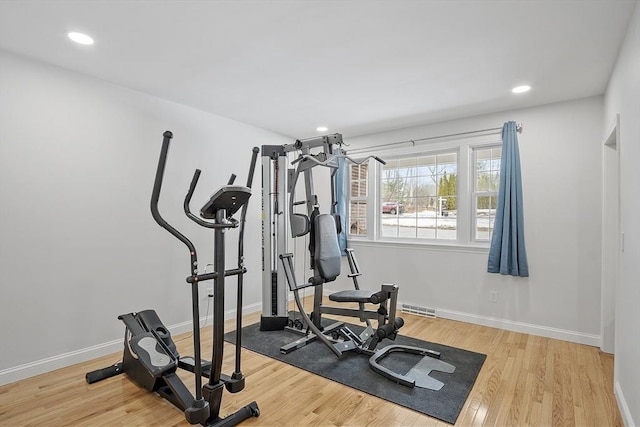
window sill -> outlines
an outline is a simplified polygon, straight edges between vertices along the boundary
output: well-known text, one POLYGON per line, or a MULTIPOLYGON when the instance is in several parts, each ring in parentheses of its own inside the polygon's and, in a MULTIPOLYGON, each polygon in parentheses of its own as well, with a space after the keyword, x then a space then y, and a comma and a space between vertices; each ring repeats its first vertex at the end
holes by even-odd
POLYGON ((388 240, 370 240, 354 237, 348 237, 348 246, 353 247, 400 248, 414 250, 420 250, 435 251, 450 252, 471 253, 488 254, 489 250, 489 244, 484 245, 480 244, 461 244, 456 242, 450 243, 436 243, 420 241, 388 240))

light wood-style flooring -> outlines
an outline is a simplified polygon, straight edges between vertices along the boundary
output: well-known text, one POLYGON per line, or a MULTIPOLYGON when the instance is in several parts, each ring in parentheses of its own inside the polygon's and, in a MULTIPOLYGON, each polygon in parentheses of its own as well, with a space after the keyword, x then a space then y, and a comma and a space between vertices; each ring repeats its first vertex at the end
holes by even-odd
MULTIPOLYGON (((432 319, 403 314, 406 322, 401 334, 486 354, 486 361, 456 423, 460 426, 490 425, 501 426, 622 426, 613 391, 613 357, 594 347, 442 319, 432 319)), ((0 426, 189 426, 182 413, 161 398, 138 387, 122 375, 90 385, 86 384, 84 377, 86 372, 113 364, 121 359, 118 353, 0 387, 0 426)), ((221 415, 225 415, 254 400, 258 402, 261 416, 244 422, 245 426, 302 426, 307 425, 330 426, 444 426, 443 422, 266 357, 243 349, 243 372, 246 377, 246 389, 236 394, 224 393, 221 415)), ((181 354, 191 354, 190 333, 174 337, 181 354)), ((223 372, 229 374, 233 371, 233 346, 225 342, 225 357, 223 372)), ((210 358, 211 328, 203 329, 203 355, 210 358)), ((260 318, 258 313, 245 316, 245 324, 255 323, 260 318)), ((189 373, 180 376, 192 387, 193 380, 189 373)), ((234 330, 234 321, 225 324, 227 330, 234 330)))

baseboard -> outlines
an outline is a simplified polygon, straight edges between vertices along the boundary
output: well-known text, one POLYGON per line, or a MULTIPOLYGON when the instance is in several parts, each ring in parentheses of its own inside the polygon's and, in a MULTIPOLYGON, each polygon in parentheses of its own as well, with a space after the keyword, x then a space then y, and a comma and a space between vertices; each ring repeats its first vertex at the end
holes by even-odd
POLYGON ((122 339, 118 339, 113 341, 62 354, 54 356, 6 369, 0 370, 0 386, 28 378, 37 375, 49 372, 75 364, 83 362, 122 350, 122 339))
POLYGON ((623 425, 630 427, 640 425, 635 423, 633 419, 628 405, 619 383, 616 381, 614 388, 614 394, 622 417, 623 425))
MULTIPOLYGON (((114 353, 118 353, 122 351, 123 342, 121 338, 116 340, 42 359, 21 365, 1 370, 0 371, 0 386, 8 384, 51 371, 87 361, 114 353)), ((170 326, 169 329, 172 335, 176 335, 191 331, 192 322, 188 321, 170 326)), ((243 314, 249 314, 261 310, 262 304, 259 302, 243 307, 243 314)), ((236 314, 236 309, 225 311, 225 321, 234 318, 236 314)), ((210 316, 202 316, 199 323, 203 326, 211 324, 210 316)), ((113 363, 119 361, 120 355, 116 355, 113 363)))
MULTIPOLYGON (((442 318, 501 329, 567 341, 582 344, 599 347, 601 343, 601 339, 600 335, 587 334, 579 332, 515 321, 467 313, 444 309, 436 308, 435 315, 442 318)), ((327 289, 323 289, 323 295, 327 296, 336 290, 327 289)), ((397 306, 401 307, 403 303, 412 304, 398 301, 397 306)))
MULTIPOLYGON (((39 360, 0 371, 0 386, 75 364, 85 362, 92 359, 121 351, 122 347, 122 339, 108 342, 39 360)), ((600 346, 600 336, 514 321, 442 309, 436 309, 436 316, 448 319, 524 333, 589 345, 600 346)), ((618 403, 625 418, 625 425, 634 425, 628 407, 624 405, 624 396, 616 391, 617 398, 623 401, 618 403), (626 408, 626 414, 622 409, 626 408)), ((191 331, 191 322, 187 321, 169 327, 171 333, 175 335, 191 331)), ((259 302, 243 307, 243 314, 249 314, 261 310, 262 304, 259 302)), ((225 321, 234 318, 236 314, 236 309, 225 310, 225 321)), ((210 316, 203 316, 200 320, 202 325, 209 325, 211 321, 210 316)), ((325 290, 325 294, 331 293, 331 290, 325 290)))
POLYGON ((562 329, 503 319, 437 308, 435 316, 447 319, 461 321, 474 324, 534 335, 588 345, 598 347, 600 344, 600 336, 562 329))

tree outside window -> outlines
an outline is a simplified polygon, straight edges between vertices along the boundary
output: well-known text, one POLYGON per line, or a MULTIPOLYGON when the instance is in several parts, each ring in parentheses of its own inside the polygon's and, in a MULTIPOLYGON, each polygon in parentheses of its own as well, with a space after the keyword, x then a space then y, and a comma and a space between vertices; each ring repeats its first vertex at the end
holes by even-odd
POLYGON ((381 193, 380 198, 381 214, 381 236, 386 237, 439 239, 456 239, 457 222, 455 212, 457 205, 457 152, 450 152, 426 156, 415 156, 390 160, 381 169, 381 193))

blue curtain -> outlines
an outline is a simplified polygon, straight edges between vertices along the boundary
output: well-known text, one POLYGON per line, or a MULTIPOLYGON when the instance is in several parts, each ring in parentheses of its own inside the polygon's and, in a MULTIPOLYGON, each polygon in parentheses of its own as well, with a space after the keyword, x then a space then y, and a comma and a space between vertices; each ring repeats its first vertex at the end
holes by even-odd
POLYGON ((336 172, 335 180, 336 202, 337 200, 336 212, 339 216, 341 224, 341 232, 338 236, 338 240, 341 254, 346 257, 345 249, 347 248, 347 234, 348 230, 347 225, 347 207, 348 199, 347 201, 348 193, 347 189, 348 179, 348 167, 344 158, 338 158, 338 168, 336 172))
POLYGON ((514 276, 529 277, 529 272, 525 246, 523 212, 523 204, 521 172, 516 126, 515 122, 511 121, 504 124, 502 135, 502 150, 498 204, 488 260, 488 272, 514 276))

